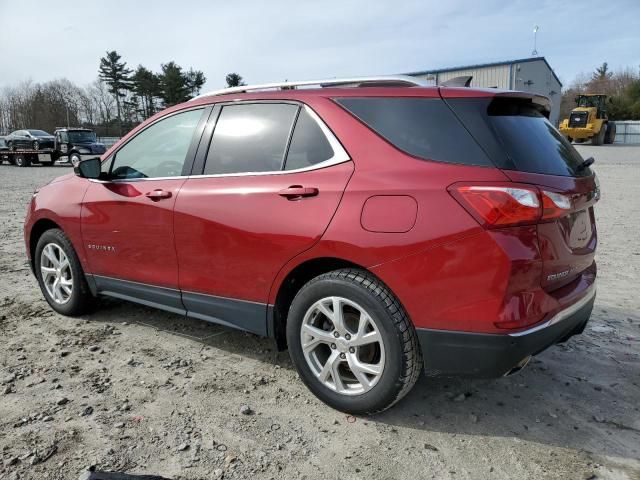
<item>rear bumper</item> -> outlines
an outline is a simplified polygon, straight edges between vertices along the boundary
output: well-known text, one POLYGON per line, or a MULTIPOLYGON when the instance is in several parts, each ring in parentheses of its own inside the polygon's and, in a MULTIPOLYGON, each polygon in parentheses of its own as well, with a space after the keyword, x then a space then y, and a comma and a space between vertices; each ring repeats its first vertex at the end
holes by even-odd
POLYGON ((545 321, 541 324, 524 331, 511 334, 492 334, 426 329, 418 328, 417 332, 423 355, 426 374, 430 376, 461 376, 489 378, 503 376, 529 357, 537 354, 555 344, 566 340, 571 336, 582 332, 591 314, 595 298, 595 284, 578 301, 554 315, 551 319, 545 321))

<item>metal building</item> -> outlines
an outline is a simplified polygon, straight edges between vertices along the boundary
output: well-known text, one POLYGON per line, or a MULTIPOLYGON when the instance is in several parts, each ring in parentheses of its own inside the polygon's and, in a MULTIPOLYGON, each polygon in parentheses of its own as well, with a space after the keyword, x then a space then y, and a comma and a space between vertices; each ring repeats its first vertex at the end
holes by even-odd
POLYGON ((551 99, 552 105, 550 120, 554 125, 558 124, 562 84, 544 56, 530 58, 442 69, 412 72, 405 74, 428 80, 438 85, 451 78, 468 75, 473 77, 471 87, 510 89, 531 92, 543 95, 551 99))

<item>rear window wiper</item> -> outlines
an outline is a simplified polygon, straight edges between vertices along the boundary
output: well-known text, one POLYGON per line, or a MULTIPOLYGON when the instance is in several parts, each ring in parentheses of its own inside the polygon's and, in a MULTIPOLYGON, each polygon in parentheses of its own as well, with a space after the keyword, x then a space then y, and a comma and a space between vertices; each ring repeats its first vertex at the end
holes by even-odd
POLYGON ((589 157, 579 164, 576 168, 577 171, 581 171, 588 167, 592 165, 595 161, 594 157, 589 157))

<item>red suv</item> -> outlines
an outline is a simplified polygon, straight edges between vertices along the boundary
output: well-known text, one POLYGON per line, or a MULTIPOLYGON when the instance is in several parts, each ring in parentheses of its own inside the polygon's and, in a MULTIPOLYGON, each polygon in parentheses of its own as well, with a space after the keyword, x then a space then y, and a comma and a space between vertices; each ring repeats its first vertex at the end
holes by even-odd
POLYGON ((67 315, 81 315, 98 295, 111 296, 271 337, 288 350, 302 380, 321 400, 342 411, 368 414, 390 407, 410 390, 424 366, 427 375, 502 376, 523 367, 531 356, 584 330, 594 303, 596 230, 593 207, 600 195, 596 178, 589 165, 548 121, 549 100, 529 93, 465 88, 415 86, 415 78, 387 78, 322 81, 322 88, 298 88, 302 83, 241 88, 208 94, 161 112, 132 131, 101 158, 83 161, 72 174, 58 178, 34 193, 24 227, 27 252, 45 298, 55 311, 67 315))

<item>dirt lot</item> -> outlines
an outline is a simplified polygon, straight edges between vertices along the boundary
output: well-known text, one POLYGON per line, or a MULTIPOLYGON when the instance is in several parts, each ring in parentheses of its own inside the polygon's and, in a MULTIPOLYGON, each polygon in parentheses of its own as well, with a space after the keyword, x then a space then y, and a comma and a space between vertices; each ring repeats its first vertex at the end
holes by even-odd
POLYGON ((83 319, 66 318, 53 313, 47 306, 26 264, 22 239, 22 224, 26 205, 35 187, 69 170, 68 166, 24 168, 1 166, 0 243, 0 479, 77 479, 86 468, 154 474, 176 479, 245 478, 407 478, 484 478, 640 479, 640 227, 638 189, 640 182, 640 147, 581 147, 584 156, 594 155, 604 197, 597 207, 600 237, 598 298, 592 321, 585 334, 543 353, 518 375, 493 381, 422 379, 409 396, 391 410, 373 418, 350 418, 323 405, 302 386, 285 353, 277 354, 270 340, 122 302, 104 301, 100 311, 83 319), (254 411, 249 416, 239 413, 245 404, 254 411))

